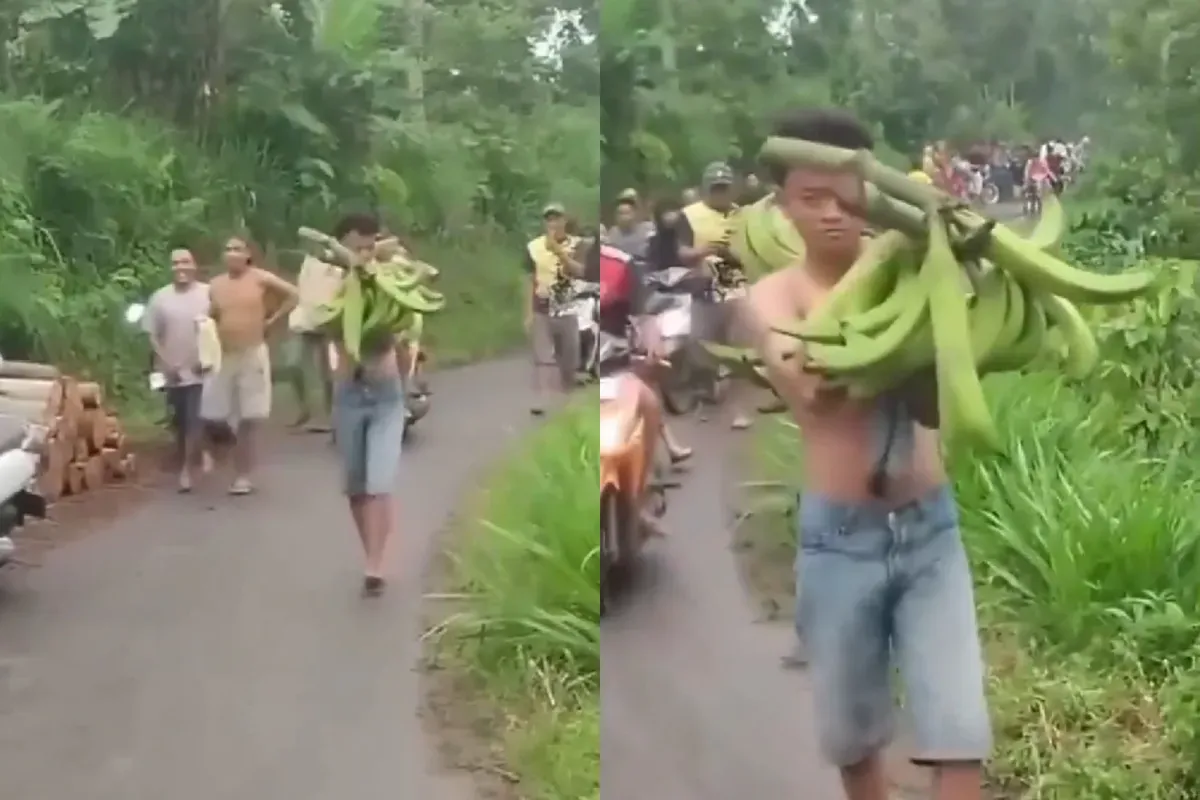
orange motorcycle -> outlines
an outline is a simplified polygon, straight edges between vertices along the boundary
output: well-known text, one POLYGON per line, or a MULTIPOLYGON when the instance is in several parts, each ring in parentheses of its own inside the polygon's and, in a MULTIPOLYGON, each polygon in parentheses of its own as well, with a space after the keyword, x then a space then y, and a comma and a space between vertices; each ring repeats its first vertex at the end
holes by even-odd
POLYGON ((651 533, 642 522, 645 512, 657 517, 664 515, 667 507, 665 491, 670 485, 661 480, 661 468, 657 465, 660 437, 658 431, 650 431, 638 408, 638 378, 631 369, 645 358, 631 351, 625 341, 602 336, 599 356, 600 374, 599 451, 601 504, 600 508, 601 614, 605 612, 618 575, 630 566, 651 533))

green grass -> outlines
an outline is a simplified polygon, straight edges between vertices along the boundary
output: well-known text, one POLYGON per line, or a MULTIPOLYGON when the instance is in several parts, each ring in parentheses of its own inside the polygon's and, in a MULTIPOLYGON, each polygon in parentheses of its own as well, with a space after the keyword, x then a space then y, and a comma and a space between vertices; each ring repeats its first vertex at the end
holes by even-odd
POLYGON ((523 293, 525 278, 521 264, 524 245, 519 238, 494 235, 463 240, 418 242, 413 245, 414 254, 441 270, 437 288, 447 296, 445 311, 428 318, 426 339, 433 361, 441 367, 477 361, 511 352, 525 341, 523 293))
MULTIPOLYGON (((990 378, 986 386, 997 421, 1007 440, 1007 459, 952 458, 950 466, 962 515, 964 537, 975 569, 979 614, 990 666, 990 696, 998 747, 988 770, 1000 797, 1027 800, 1114 800, 1131 797, 1179 800, 1200 796, 1200 680, 1200 530, 1193 521, 1200 504, 1200 467, 1168 446, 1150 458, 1123 433, 1119 418, 1088 401, 1085 392, 1050 375, 990 378)), ((782 584, 795 551, 791 525, 777 513, 789 500, 800 469, 796 432, 777 422, 763 427, 754 444, 753 467, 764 517, 747 527, 746 545, 774 561, 760 571, 782 584)), ((1187 431, 1176 432, 1180 453, 1187 431)))
POLYGON ((594 395, 581 399, 537 431, 496 471, 451 556, 453 584, 465 599, 460 610, 448 620, 445 641, 460 647, 455 661, 477 679, 481 694, 499 704, 507 724, 505 747, 508 766, 519 776, 521 796, 527 800, 586 800, 599 797, 599 672, 600 664, 598 539, 598 411, 594 395))

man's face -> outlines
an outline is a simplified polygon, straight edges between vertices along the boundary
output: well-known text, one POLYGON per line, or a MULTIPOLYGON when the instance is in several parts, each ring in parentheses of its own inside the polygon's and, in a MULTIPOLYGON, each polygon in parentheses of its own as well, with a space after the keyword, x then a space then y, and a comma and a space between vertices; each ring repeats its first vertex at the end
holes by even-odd
POLYGON ((726 211, 732 207, 734 200, 734 194, 732 185, 727 183, 718 183, 710 186, 707 191, 705 201, 712 208, 719 211, 726 211))
POLYGON ((375 235, 367 234, 356 231, 349 231, 339 242, 356 257, 361 264, 371 261, 374 255, 376 240, 375 235))
POLYGON ((224 262, 227 270, 233 273, 238 273, 246 270, 250 263, 250 253, 248 245, 244 240, 235 237, 228 240, 224 250, 224 262))
POLYGON ((615 213, 615 223, 620 229, 628 231, 632 228, 636 221, 636 211, 634 207, 631 203, 622 203, 617 206, 615 213))
POLYGON ((171 252, 171 267, 175 284, 179 286, 186 286, 195 281, 197 272, 195 260, 191 252, 185 249, 179 249, 171 252))
POLYGON ((544 224, 546 235, 554 239, 561 239, 565 238, 566 232, 566 219, 564 215, 555 213, 551 213, 544 216, 544 224))
POLYGON ((789 173, 780 191, 780 205, 804 240, 807 247, 815 257, 837 265, 843 262, 847 268, 857 255, 866 225, 862 218, 852 213, 850 209, 861 207, 865 201, 863 183, 853 172, 845 171, 796 169, 789 173))

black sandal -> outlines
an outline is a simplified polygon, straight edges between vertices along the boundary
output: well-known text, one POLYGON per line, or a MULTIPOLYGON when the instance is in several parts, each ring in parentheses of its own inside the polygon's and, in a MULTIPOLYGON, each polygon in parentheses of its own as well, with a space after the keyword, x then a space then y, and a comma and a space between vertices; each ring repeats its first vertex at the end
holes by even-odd
POLYGON ((362 590, 365 597, 377 597, 382 594, 385 586, 385 580, 381 576, 364 576, 362 590))

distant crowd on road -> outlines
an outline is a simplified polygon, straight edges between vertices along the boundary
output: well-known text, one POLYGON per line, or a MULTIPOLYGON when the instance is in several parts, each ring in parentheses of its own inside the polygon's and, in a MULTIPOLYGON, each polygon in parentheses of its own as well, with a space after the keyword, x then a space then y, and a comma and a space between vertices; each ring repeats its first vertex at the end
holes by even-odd
POLYGON ((927 144, 912 166, 914 178, 923 175, 933 184, 955 196, 968 201, 988 204, 1021 200, 1023 193, 1041 190, 1047 186, 1057 191, 1070 184, 1085 167, 1090 149, 1090 137, 1084 136, 1076 142, 1060 137, 1051 137, 1039 143, 1019 144, 991 141, 953 148, 945 141, 927 144))

